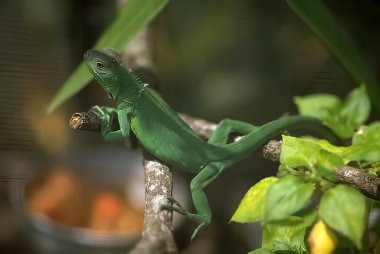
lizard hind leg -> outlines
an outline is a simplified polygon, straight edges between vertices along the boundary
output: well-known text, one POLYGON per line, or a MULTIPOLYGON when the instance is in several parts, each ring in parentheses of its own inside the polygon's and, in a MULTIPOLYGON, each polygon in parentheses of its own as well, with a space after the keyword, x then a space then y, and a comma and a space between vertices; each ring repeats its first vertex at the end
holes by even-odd
POLYGON ((229 138, 232 133, 236 133, 241 135, 245 135, 249 133, 258 129, 259 127, 256 126, 249 123, 244 122, 236 120, 228 119, 224 119, 218 124, 215 130, 208 141, 208 143, 216 145, 220 145, 227 144, 229 140, 229 138))
POLYGON ((210 224, 212 216, 208 201, 203 189, 214 180, 219 176, 223 169, 222 163, 211 163, 206 166, 195 176, 191 182, 190 186, 193 203, 197 213, 191 213, 187 211, 176 201, 172 198, 168 199, 173 203, 173 206, 167 207, 166 205, 163 209, 175 211, 183 215, 194 222, 198 225, 193 234, 191 240, 195 238, 202 228, 210 224))
MULTIPOLYGON (((212 215, 207 198, 204 192, 204 188, 217 178, 225 168, 225 165, 221 162, 212 162, 204 167, 193 179, 190 186, 194 206, 197 213, 186 216, 199 224, 192 236, 193 240, 201 229, 210 224, 212 215)), ((225 119, 220 122, 208 141, 209 144, 220 145, 227 144, 229 138, 232 133, 236 133, 244 135, 256 130, 258 127, 248 123, 229 119, 225 119)))
MULTIPOLYGON (((212 215, 207 198, 204 192, 204 188, 219 176, 221 172, 225 169, 225 165, 221 162, 213 162, 204 166, 191 182, 190 187, 194 206, 196 210, 196 213, 190 213, 183 208, 177 201, 172 198, 168 199, 173 203, 173 206, 165 206, 163 209, 175 211, 198 224, 198 226, 195 230, 191 238, 193 240, 201 230, 211 222, 212 215)), ((243 135, 245 135, 259 128, 248 123, 238 121, 229 119, 223 119, 218 125, 216 129, 211 136, 208 143, 216 145, 228 144, 228 139, 231 133, 237 133, 243 135)))

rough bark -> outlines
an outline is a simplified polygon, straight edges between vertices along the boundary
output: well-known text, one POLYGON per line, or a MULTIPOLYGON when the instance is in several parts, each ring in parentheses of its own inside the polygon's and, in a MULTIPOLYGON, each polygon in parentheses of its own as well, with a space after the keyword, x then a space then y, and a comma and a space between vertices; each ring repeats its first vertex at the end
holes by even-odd
POLYGON ((172 212, 166 211, 161 209, 162 205, 170 205, 167 198, 171 196, 172 190, 172 177, 170 167, 159 161, 149 154, 144 154, 145 183, 145 202, 144 225, 141 240, 129 254, 172 253, 177 253, 177 248, 175 244, 171 230, 172 228, 172 212))
MULTIPOLYGON (((333 173, 338 181, 339 182, 350 186, 360 191, 368 197, 376 200, 380 200, 380 178, 370 174, 366 173, 359 169, 354 167, 344 165, 346 166, 341 166, 334 169, 333 173)), ((264 157, 273 161, 279 161, 281 152, 281 142, 272 140, 267 145, 263 147, 263 155, 264 157)))
MULTIPOLYGON (((348 166, 342 166, 332 170, 335 176, 339 182, 348 185, 361 191, 366 196, 376 200, 380 200, 380 178, 377 177, 364 172, 361 170, 354 167, 348 166)), ((217 125, 216 124, 203 119, 196 118, 180 113, 181 118, 190 125, 193 130, 201 137, 206 140, 210 137, 211 134, 215 129, 217 125)), ((281 148, 281 141, 271 140, 263 147, 262 152, 264 157, 270 160, 278 162, 280 160, 281 148)), ((73 117, 80 116, 76 114, 86 114, 84 113, 78 113, 73 115, 73 117)), ((94 117, 98 117, 95 113, 90 115, 94 117)), ((242 137, 236 136, 234 140, 241 138, 242 137)), ((91 120, 91 123, 98 121, 96 120, 91 120)), ((88 115, 83 118, 87 119, 88 115)))
POLYGON ((91 131, 100 132, 101 128, 101 117, 97 110, 92 109, 87 112, 82 112, 73 114, 69 122, 70 127, 74 129, 91 131))
MULTIPOLYGON (((161 206, 170 205, 168 198, 172 196, 172 179, 171 168, 145 151, 144 156, 145 190, 145 201, 144 224, 141 240, 137 244, 129 253, 138 254, 145 254, 152 253, 156 254, 163 253, 178 253, 177 248, 172 233, 172 212, 161 210, 161 206)), ((138 34, 125 48, 122 55, 122 61, 131 68, 146 82, 152 84, 151 88, 155 88, 154 76, 154 67, 150 44, 148 26, 139 32, 138 34)), ((133 148, 137 144, 137 140, 133 134, 129 142, 133 148)))
MULTIPOLYGON (((137 244, 129 253, 138 254, 145 254, 152 253, 156 254, 163 253, 177 253, 177 249, 172 234, 172 212, 162 210, 161 207, 170 205, 168 198, 172 196, 172 176, 170 167, 155 158, 146 152, 144 154, 145 193, 145 200, 144 223, 141 240, 137 244)), ((78 130, 84 130, 100 132, 101 122, 100 114, 93 108, 86 112, 74 113, 69 122, 71 128, 78 130)))

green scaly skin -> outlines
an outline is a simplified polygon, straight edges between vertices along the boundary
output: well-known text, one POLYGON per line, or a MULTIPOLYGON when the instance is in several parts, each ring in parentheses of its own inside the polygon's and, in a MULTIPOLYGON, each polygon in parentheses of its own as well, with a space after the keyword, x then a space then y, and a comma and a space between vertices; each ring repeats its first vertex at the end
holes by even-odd
POLYGON ((139 81, 120 60, 119 56, 111 49, 103 49, 101 50, 88 50, 84 57, 86 63, 94 77, 108 94, 110 98, 116 101, 116 108, 96 107, 103 114, 101 132, 106 140, 125 140, 132 130, 144 148, 156 157, 175 168, 197 174, 191 182, 190 186, 196 213, 189 213, 176 201, 171 198, 173 206, 163 208, 176 211, 195 222, 198 226, 192 236, 193 240, 200 229, 209 224, 211 220, 211 213, 206 195, 203 190, 207 185, 217 178, 222 171, 251 154, 272 138, 291 128, 308 128, 315 129, 330 137, 335 136, 315 118, 303 116, 290 116, 280 118, 259 127, 243 122, 227 119, 221 121, 209 140, 206 142, 197 136, 193 131, 162 98, 139 81), (111 123, 111 115, 114 111, 118 116, 120 130, 112 131, 110 127, 111 123), (246 136, 234 143, 228 143, 228 137, 232 132, 246 136))

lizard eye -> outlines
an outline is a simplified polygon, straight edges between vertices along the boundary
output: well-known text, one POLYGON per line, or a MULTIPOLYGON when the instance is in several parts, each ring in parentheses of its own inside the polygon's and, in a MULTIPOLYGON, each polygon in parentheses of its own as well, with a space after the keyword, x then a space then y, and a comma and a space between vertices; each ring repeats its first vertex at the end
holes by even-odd
POLYGON ((104 67, 104 66, 101 62, 97 61, 99 62, 96 62, 96 67, 99 69, 103 69, 104 67))

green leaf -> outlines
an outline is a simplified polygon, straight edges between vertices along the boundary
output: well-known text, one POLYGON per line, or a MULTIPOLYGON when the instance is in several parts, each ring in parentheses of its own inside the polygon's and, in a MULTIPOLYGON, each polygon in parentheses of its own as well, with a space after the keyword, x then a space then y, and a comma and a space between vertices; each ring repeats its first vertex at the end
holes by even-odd
MULTIPOLYGON (((105 32, 101 36, 93 47, 97 49, 106 47, 115 49, 116 51, 120 52, 131 39, 135 36, 137 32, 151 21, 164 7, 170 0, 152 0, 148 1, 134 0, 129 0, 120 11, 117 17, 105 32)), ((87 85, 92 78, 83 61, 66 81, 49 104, 47 111, 51 112, 87 85)))
POLYGON ((283 140, 280 158, 281 168, 285 168, 306 167, 317 175, 322 176, 331 180, 334 180, 332 172, 333 169, 338 166, 343 165, 348 162, 343 155, 347 148, 345 147, 340 147, 332 145, 324 140, 318 140, 302 138, 299 138, 283 135, 281 140, 283 140))
POLYGON ((370 103, 364 86, 360 86, 349 93, 343 104, 340 114, 340 116, 345 124, 349 126, 353 129, 355 129, 364 123, 368 119, 370 111, 370 103))
POLYGON ((327 126, 335 132, 339 137, 343 139, 347 139, 352 137, 354 133, 354 128, 351 128, 347 125, 339 121, 338 121, 331 119, 325 119, 324 123, 327 126))
POLYGON ((355 145, 365 144, 376 143, 380 144, 380 122, 374 122, 367 126, 362 126, 354 135, 352 140, 352 144, 355 145))
POLYGON ((337 167, 345 164, 342 157, 339 155, 328 151, 323 149, 322 148, 316 158, 316 169, 317 175, 321 176, 333 182, 337 180, 336 179, 333 175, 331 171, 337 167))
POLYGON ((270 254, 272 253, 268 250, 264 248, 259 248, 261 249, 257 249, 248 253, 249 254, 270 254))
POLYGON ((352 146, 348 147, 344 154, 347 159, 360 162, 362 161, 369 162, 376 162, 380 161, 380 122, 375 122, 367 126, 361 126, 358 130, 354 135, 352 141, 352 146))
POLYGON ((285 254, 293 254, 297 253, 293 251, 289 244, 281 241, 274 240, 273 243, 274 247, 273 250, 275 253, 278 252, 285 254))
POLYGON ((330 117, 337 114, 341 108, 342 104, 341 100, 336 96, 329 94, 312 94, 314 95, 300 96, 294 96, 294 103, 297 105, 299 113, 302 115, 307 115, 316 117, 322 120, 330 117))
POLYGON ((267 190, 271 185, 278 181, 278 178, 274 177, 269 177, 263 179, 252 187, 250 189, 243 198, 240 203, 238 208, 235 212, 231 219, 231 221, 243 223, 247 222, 251 222, 262 221, 264 217, 264 207, 267 190))
POLYGON ((366 205, 364 196, 358 191, 350 187, 343 185, 337 185, 337 186, 327 191, 321 199, 319 212, 320 216, 327 225, 341 233, 348 238, 353 241, 358 248, 361 249, 362 245, 361 241, 366 225, 366 205))
POLYGON ((282 136, 282 144, 281 148, 280 161, 282 165, 293 167, 297 167, 304 166, 312 170, 316 162, 316 158, 321 148, 315 141, 311 140, 304 139, 283 135, 282 136))
POLYGON ((332 144, 325 140, 315 140, 315 141, 322 149, 327 151, 331 153, 333 153, 337 155, 340 155, 345 151, 346 147, 332 145, 332 144))
POLYGON ((298 108, 300 114, 313 116, 321 120, 326 125, 342 138, 349 138, 353 135, 356 128, 357 128, 367 120, 370 110, 370 104, 364 86, 360 86, 350 92, 342 103, 339 98, 332 95, 324 94, 318 94, 299 97, 295 97, 294 100, 298 108))
POLYGON ((299 210, 305 207, 309 202, 314 190, 313 184, 309 183, 305 183, 297 177, 289 175, 282 178, 280 178, 278 182, 270 186, 267 192, 265 203, 265 211, 264 218, 265 222, 268 222, 276 220, 280 220, 288 217, 299 210))
POLYGON ((305 226, 309 227, 310 226, 311 226, 316 222, 318 218, 318 214, 317 210, 314 210, 310 212, 302 216, 302 217, 304 221, 305 226))
POLYGON ((320 39, 342 64, 352 76, 357 83, 365 85, 374 105, 380 110, 380 102, 379 98, 380 92, 380 88, 376 81, 376 77, 369 67, 366 59, 360 52, 354 43, 344 30, 340 27, 332 14, 321 0, 306 1, 304 0, 288 0, 288 3, 293 10, 298 14, 303 21, 319 39, 320 39))
POLYGON ((307 249, 304 242, 306 227, 302 218, 292 216, 285 220, 277 221, 266 224, 263 227, 263 240, 262 247, 270 250, 274 248, 279 248, 284 247, 288 248, 296 253, 307 253, 307 249))
POLYGON ((294 101, 297 106, 298 110, 301 115, 306 115, 313 116, 321 120, 324 124, 330 128, 339 136, 343 138, 347 138, 353 136, 354 130, 345 124, 341 119, 340 114, 342 106, 341 100, 337 97, 332 95, 326 94, 315 94, 309 95, 300 97, 300 96, 294 98, 294 101))
POLYGON ((291 172, 292 168, 305 167, 316 173, 316 176, 321 176, 326 178, 331 181, 335 181, 335 178, 333 177, 332 170, 338 166, 344 165, 351 161, 371 163, 380 161, 380 146, 379 137, 380 133, 378 133, 380 125, 374 124, 368 129, 363 126, 364 134, 355 134, 354 138, 355 142, 352 146, 344 147, 335 146, 324 140, 316 140, 303 138, 299 138, 283 135, 282 152, 281 151, 280 161, 281 163, 280 170, 291 172))
POLYGON ((370 144, 367 144, 353 145, 347 148, 347 149, 343 155, 344 157, 351 161, 356 161, 360 162, 361 161, 372 162, 376 162, 380 161, 380 144, 368 143, 370 144))

